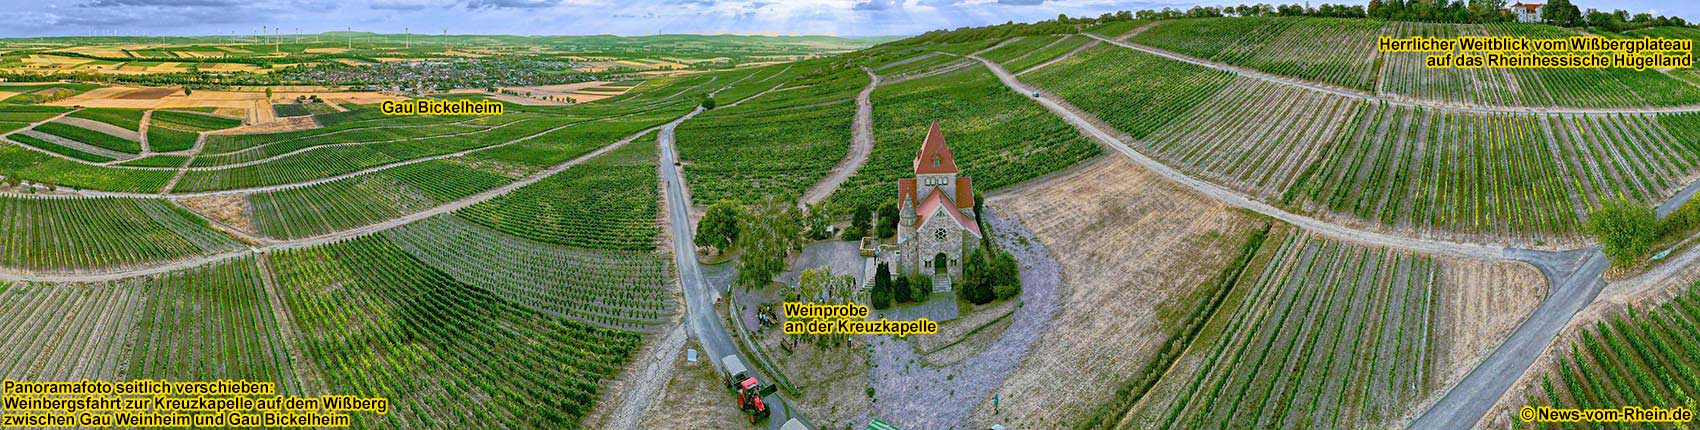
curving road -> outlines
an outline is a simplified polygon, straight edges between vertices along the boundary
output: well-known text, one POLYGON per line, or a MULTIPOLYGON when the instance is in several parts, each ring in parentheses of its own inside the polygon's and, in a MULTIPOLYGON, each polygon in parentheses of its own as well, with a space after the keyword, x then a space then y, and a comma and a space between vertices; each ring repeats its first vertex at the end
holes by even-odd
MULTIPOLYGON (((970 57, 980 61, 1011 89, 1026 96, 1041 94, 1035 101, 1106 146, 1120 152, 1136 163, 1171 180, 1229 205, 1254 211, 1327 237, 1383 247, 1406 249, 1423 253, 1487 259, 1507 259, 1529 263, 1540 270, 1550 286, 1548 296, 1495 350, 1444 396, 1410 424, 1411 429, 1457 429, 1473 427, 1533 363, 1577 313, 1595 300, 1605 285, 1601 276, 1610 264, 1598 247, 1560 252, 1517 249, 1503 246, 1451 242, 1412 238, 1354 229, 1274 207, 1242 193, 1188 175, 1144 155, 1084 118, 1070 105, 1022 83, 1001 66, 977 56, 970 57)), ((1659 209, 1664 213, 1700 190, 1700 183, 1689 185, 1659 209)))
MULTIPOLYGON (((680 283, 684 293, 687 311, 686 322, 692 337, 698 341, 718 370, 722 367, 721 358, 728 355, 737 355, 759 380, 771 384, 773 380, 764 374, 744 355, 730 336, 715 308, 720 289, 707 282, 695 257, 694 234, 689 215, 689 195, 684 183, 674 140, 674 131, 677 125, 703 111, 699 106, 697 110, 662 127, 657 137, 660 155, 659 168, 666 191, 666 214, 672 235, 673 252, 680 283)), ((776 429, 790 418, 803 419, 800 415, 794 415, 781 395, 777 392, 763 398, 772 410, 772 416, 766 421, 768 429, 776 429)), ((732 395, 728 393, 724 398, 712 400, 724 403, 721 407, 736 408, 732 395)))
POLYGON ((1390 97, 1266 73, 1248 68, 1230 65, 1180 54, 1157 48, 1109 38, 1091 33, 1080 33, 1092 38, 1119 46, 1174 60, 1232 73, 1242 76, 1348 97, 1405 106, 1474 113, 1529 113, 1584 114, 1651 113, 1673 113, 1700 112, 1700 105, 1655 107, 1613 108, 1533 107, 1504 106, 1484 107, 1468 107, 1432 101, 1399 97, 1390 97))

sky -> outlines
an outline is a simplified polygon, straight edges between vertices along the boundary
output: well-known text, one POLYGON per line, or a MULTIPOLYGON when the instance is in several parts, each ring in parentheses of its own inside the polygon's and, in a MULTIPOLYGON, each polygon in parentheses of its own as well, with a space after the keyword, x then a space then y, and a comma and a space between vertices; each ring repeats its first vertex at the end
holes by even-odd
MULTIPOLYGON (((1026 22, 1052 18, 1059 14, 1093 16, 1112 11, 1252 3, 1259 1, 1079 0, 653 0, 622 1, 604 0, 0 0, 0 37, 119 35, 160 36, 254 34, 279 28, 284 34, 352 30, 386 33, 452 34, 575 35, 595 34, 640 35, 672 33, 819 34, 851 37, 916 34, 935 29, 985 25, 1011 21, 1026 22)), ((1578 6, 1680 16, 1691 22, 1700 22, 1700 1, 1576 0, 1578 6)), ((1363 4, 1368 0, 1332 2, 1363 4)))

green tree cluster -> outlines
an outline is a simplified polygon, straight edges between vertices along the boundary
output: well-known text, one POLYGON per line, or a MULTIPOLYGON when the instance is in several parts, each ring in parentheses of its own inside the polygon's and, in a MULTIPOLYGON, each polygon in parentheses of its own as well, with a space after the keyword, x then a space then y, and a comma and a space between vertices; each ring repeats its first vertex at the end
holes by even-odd
POLYGON ((695 241, 697 246, 712 247, 724 251, 738 241, 740 219, 743 215, 743 207, 735 201, 727 199, 718 201, 709 207, 699 223, 695 241))
POLYGON ((1654 210, 1640 205, 1625 198, 1620 197, 1606 202, 1602 207, 1592 212, 1584 226, 1585 231, 1603 244, 1603 251, 1611 260, 1613 264, 1622 267, 1636 264, 1647 254, 1658 237, 1660 230, 1659 220, 1654 210))
POLYGON ((963 298, 976 305, 989 303, 993 301, 1007 299, 1020 294, 1021 282, 1019 278, 1019 264, 1010 253, 995 250, 989 251, 982 247, 970 252, 964 261, 962 291, 963 298))
POLYGON ((760 288, 768 285, 775 276, 784 270, 786 257, 793 251, 800 250, 802 242, 802 215, 793 201, 771 196, 756 204, 751 205, 740 219, 736 246, 744 251, 738 262, 738 274, 736 283, 746 288, 760 288))

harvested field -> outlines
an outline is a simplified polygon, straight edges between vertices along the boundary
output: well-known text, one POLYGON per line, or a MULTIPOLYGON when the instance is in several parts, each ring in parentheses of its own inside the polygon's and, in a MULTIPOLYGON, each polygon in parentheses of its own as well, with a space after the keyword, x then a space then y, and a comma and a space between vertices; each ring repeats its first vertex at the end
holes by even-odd
POLYGON ((252 216, 252 211, 247 194, 229 194, 203 197, 180 199, 176 202, 200 215, 220 224, 251 234, 257 233, 252 216))
MULTIPOLYGON (((1015 428, 1050 428, 1073 422, 1114 397, 1116 389, 1146 365, 1178 327, 1176 321, 1198 302, 1195 291, 1235 257, 1244 236, 1258 227, 1259 220, 1169 182, 1119 156, 1097 158, 1055 176, 1025 184, 989 198, 987 204, 1019 218, 1056 257, 1063 269, 1062 303, 1044 339, 999 390, 1002 409, 995 422, 1015 428), (1041 391, 1049 394, 1043 396, 1023 395, 1041 391)), ((976 425, 993 423, 991 399, 985 399, 974 413, 976 425)))
POLYGON ((116 98, 130 100, 148 100, 159 99, 173 94, 181 90, 176 88, 143 88, 130 91, 116 97, 116 98))

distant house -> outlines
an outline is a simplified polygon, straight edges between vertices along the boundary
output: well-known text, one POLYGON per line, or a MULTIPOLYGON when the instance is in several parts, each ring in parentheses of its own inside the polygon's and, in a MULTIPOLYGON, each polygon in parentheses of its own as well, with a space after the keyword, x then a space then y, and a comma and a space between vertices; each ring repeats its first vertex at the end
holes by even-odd
POLYGON ((1512 13, 1516 18, 1517 22, 1530 23, 1544 22, 1541 18, 1541 10, 1545 4, 1525 4, 1520 2, 1510 6, 1505 10, 1512 13))

